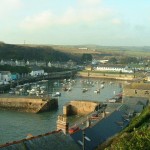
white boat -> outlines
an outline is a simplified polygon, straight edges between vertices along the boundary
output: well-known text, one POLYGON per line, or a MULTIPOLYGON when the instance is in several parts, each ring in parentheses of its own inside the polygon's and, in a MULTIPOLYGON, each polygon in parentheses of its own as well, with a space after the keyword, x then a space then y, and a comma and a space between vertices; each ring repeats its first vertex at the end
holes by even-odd
POLYGON ((97 94, 100 93, 100 89, 98 89, 93 92, 97 94))
POLYGON ((104 84, 101 84, 101 89, 105 88, 104 87, 104 84))
POLYGON ((53 93, 52 96, 53 97, 57 97, 61 96, 61 93, 59 92, 55 92, 57 93, 53 93))
POLYGON ((109 99, 108 102, 113 103, 117 102, 116 101, 116 99, 109 99))
POLYGON ((82 92, 84 93, 89 90, 87 88, 83 88, 82 92))
POLYGON ((72 90, 70 86, 67 91, 71 91, 72 90))

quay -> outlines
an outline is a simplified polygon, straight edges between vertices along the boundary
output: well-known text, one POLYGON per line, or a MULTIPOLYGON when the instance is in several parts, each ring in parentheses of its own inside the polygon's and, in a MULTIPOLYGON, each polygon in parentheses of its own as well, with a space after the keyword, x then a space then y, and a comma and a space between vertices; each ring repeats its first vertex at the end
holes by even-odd
POLYGON ((98 78, 109 79, 122 80, 126 81, 130 81, 134 79, 134 74, 118 74, 120 73, 116 74, 118 73, 114 74, 108 73, 103 73, 91 71, 81 71, 77 73, 78 78, 79 77, 88 78, 98 78))
POLYGON ((24 96, 11 96, 7 94, 2 94, 0 97, 0 109, 11 110, 13 110, 23 112, 38 113, 48 111, 55 109, 59 108, 58 107, 58 99, 54 98, 46 97, 43 98, 43 97, 24 96))

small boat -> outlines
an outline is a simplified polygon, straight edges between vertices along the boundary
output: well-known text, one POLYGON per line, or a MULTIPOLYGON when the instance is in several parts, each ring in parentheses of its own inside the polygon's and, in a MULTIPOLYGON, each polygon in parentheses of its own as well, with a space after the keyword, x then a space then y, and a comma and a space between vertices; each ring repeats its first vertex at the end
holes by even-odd
POLYGON ((60 92, 56 92, 57 97, 58 96, 61 96, 61 93, 60 92))
POLYGON ((57 93, 52 94, 52 97, 57 97, 61 96, 61 93, 59 92, 55 92, 57 93))
POLYGON ((89 90, 87 88, 83 88, 82 91, 84 93, 89 90))
POLYGON ((69 130, 69 133, 72 134, 79 130, 80 128, 77 126, 73 126, 75 127, 71 127, 69 130))
POLYGON ((93 92, 97 94, 100 93, 100 89, 98 89, 93 92))
POLYGON ((116 101, 116 99, 109 99, 108 102, 113 103, 117 102, 116 101))
POLYGON ((105 88, 104 87, 104 84, 101 84, 101 89, 105 88))
POLYGON ((71 91, 72 90, 70 86, 67 91, 71 91))
POLYGON ((63 87, 63 91, 67 91, 68 89, 65 87, 63 87))

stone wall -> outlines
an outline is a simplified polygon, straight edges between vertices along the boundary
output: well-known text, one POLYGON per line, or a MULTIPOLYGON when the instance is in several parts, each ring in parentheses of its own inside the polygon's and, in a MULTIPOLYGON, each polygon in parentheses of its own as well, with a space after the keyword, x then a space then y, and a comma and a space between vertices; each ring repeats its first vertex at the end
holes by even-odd
POLYGON ((134 76, 133 74, 128 74, 124 75, 126 74, 123 74, 119 75, 121 74, 116 74, 102 73, 87 72, 78 72, 77 76, 81 77, 85 77, 98 78, 114 79, 119 80, 133 80, 134 76))
POLYGON ((41 98, 33 98, 35 99, 31 98, 23 97, 18 98, 14 97, 4 98, 0 97, 0 108, 3 109, 7 109, 19 111, 26 112, 38 113, 39 112, 48 111, 50 110, 58 107, 58 100, 56 99, 49 99, 45 100, 41 98))
POLYGON ((72 101, 68 104, 63 107, 63 114, 67 116, 72 115, 78 115, 76 114, 81 115, 86 115, 94 111, 95 111, 95 110, 100 104, 99 102, 85 101, 79 101, 76 100, 72 101))

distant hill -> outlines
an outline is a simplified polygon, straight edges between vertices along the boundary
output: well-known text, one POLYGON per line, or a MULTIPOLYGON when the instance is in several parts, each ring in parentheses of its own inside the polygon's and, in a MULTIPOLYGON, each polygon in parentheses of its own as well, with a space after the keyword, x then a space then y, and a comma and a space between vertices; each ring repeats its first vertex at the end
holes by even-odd
POLYGON ((146 57, 150 57, 150 46, 138 46, 140 47, 136 46, 106 46, 94 45, 90 45, 86 44, 88 45, 55 45, 51 47, 53 47, 57 49, 57 48, 62 51, 65 52, 79 53, 77 54, 82 53, 86 53, 97 54, 101 54, 105 53, 103 54, 116 55, 114 56, 118 55, 122 55, 121 56, 125 55, 129 56, 146 57), (79 49, 81 48, 88 48, 86 49, 79 49))
POLYGON ((122 56, 124 55, 129 56, 146 57, 150 57, 150 47, 146 46, 145 47, 119 46, 109 46, 89 45, 21 45, 5 44, 4 42, 0 42, 0 61, 1 59, 8 60, 12 59, 17 60, 24 60, 51 61, 55 62, 56 61, 67 61, 71 59, 72 60, 77 62, 81 62, 81 60, 82 54, 86 54, 84 53, 90 54, 94 56, 116 56, 120 55, 122 56))
POLYGON ((24 45, 20 45, 6 44, 1 42, 0 45, 0 61, 1 59, 8 60, 12 59, 17 60, 27 60, 50 61, 67 61, 71 59, 75 61, 79 60, 79 56, 77 56, 62 52, 55 49, 50 46, 40 46, 24 45))

